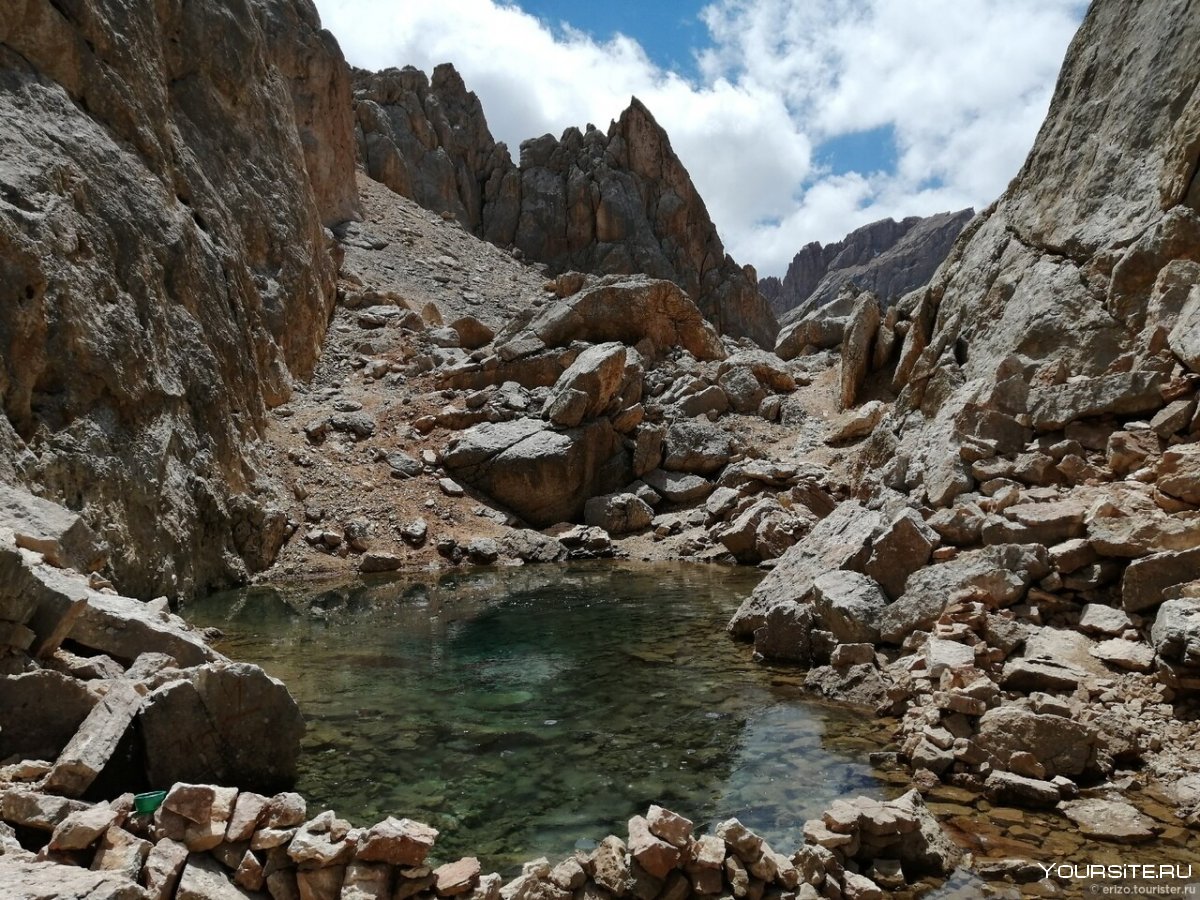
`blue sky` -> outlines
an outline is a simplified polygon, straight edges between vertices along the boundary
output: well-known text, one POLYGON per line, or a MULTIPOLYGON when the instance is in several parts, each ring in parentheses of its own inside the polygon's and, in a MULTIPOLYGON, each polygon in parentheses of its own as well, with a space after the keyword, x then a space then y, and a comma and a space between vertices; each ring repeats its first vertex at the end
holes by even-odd
POLYGON ((707 30, 699 15, 705 3, 670 0, 614 0, 582 3, 577 0, 522 0, 516 5, 555 28, 559 28, 563 23, 586 33, 599 42, 609 41, 617 32, 636 38, 656 65, 694 77, 699 76, 694 53, 710 44, 707 30))
POLYGON ((325 25, 336 35, 351 63, 368 68, 410 64, 428 71, 441 62, 452 62, 481 99, 492 132, 516 154, 522 139, 593 123, 604 129, 636 95, 651 109, 694 179, 731 255, 765 274, 782 274, 797 249, 812 240, 833 241, 867 222, 990 204, 1018 171, 1042 121, 1068 44, 1087 7, 1081 0, 700 0, 573 2, 562 0, 449 0, 423 4, 390 0, 315 0, 325 25))

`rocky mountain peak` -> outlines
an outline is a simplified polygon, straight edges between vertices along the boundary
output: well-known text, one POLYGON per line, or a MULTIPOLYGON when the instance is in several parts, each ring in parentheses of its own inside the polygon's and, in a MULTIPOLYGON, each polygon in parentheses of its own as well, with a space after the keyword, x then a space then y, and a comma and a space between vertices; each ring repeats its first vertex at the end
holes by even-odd
POLYGON ((493 139, 480 104, 451 66, 439 66, 430 82, 412 72, 357 73, 356 90, 360 152, 368 175, 429 209, 453 216, 473 233, 500 246, 518 249, 527 259, 543 263, 551 274, 574 270, 598 274, 645 274, 674 281, 694 299, 708 318, 726 334, 749 337, 764 347, 772 346, 777 328, 776 319, 756 288, 756 278, 729 258, 703 201, 661 127, 645 104, 635 97, 606 133, 594 127, 566 129, 559 139, 547 134, 522 142, 519 166, 512 163, 506 147, 493 139))

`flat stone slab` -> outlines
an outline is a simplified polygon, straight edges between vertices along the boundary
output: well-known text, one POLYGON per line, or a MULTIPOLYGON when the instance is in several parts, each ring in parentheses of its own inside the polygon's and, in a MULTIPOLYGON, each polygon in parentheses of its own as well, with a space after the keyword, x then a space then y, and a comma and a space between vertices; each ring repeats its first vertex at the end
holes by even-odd
POLYGON ((47 778, 44 786, 47 791, 70 796, 79 796, 87 790, 104 769, 141 707, 142 697, 128 681, 113 682, 108 693, 92 710, 59 756, 47 778))
POLYGON ((1098 839, 1119 842, 1138 842, 1151 840, 1156 834, 1154 821, 1140 812, 1130 804, 1120 801, 1097 799, 1080 799, 1061 803, 1058 808, 1065 815, 1086 835, 1098 839))
POLYGON ((68 866, 30 860, 13 855, 0 855, 0 882, 5 900, 44 900, 52 897, 61 900, 145 900, 147 895, 141 887, 117 873, 93 871, 76 866, 68 866))

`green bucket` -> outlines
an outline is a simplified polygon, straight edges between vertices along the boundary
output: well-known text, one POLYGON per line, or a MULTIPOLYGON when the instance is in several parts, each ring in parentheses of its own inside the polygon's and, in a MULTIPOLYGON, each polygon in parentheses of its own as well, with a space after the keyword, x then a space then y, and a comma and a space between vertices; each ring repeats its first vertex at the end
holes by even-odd
POLYGON ((167 791, 154 791, 135 795, 134 800, 134 805, 135 809, 138 814, 152 814, 160 807, 167 795, 167 791))

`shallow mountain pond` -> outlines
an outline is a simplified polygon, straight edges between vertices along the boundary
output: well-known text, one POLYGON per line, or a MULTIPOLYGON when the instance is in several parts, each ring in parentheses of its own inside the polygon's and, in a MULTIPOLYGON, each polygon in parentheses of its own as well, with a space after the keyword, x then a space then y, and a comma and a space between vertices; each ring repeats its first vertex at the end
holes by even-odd
POLYGON ((236 659, 256 662, 289 685, 308 721, 298 787, 315 811, 328 807, 361 826, 393 814, 427 821, 441 830, 436 853, 441 860, 476 854, 486 868, 506 872, 541 854, 556 860, 611 833, 625 835, 627 819, 657 802, 705 824, 735 815, 786 853, 803 842, 801 826, 837 797, 856 793, 883 796, 897 793, 874 778, 866 760, 879 726, 868 716, 814 703, 800 691, 801 673, 754 664, 747 646, 728 639, 723 625, 761 576, 753 571, 694 566, 597 563, 455 572, 447 575, 336 586, 259 587, 211 596, 185 610, 191 622, 224 630, 219 650, 236 659))

